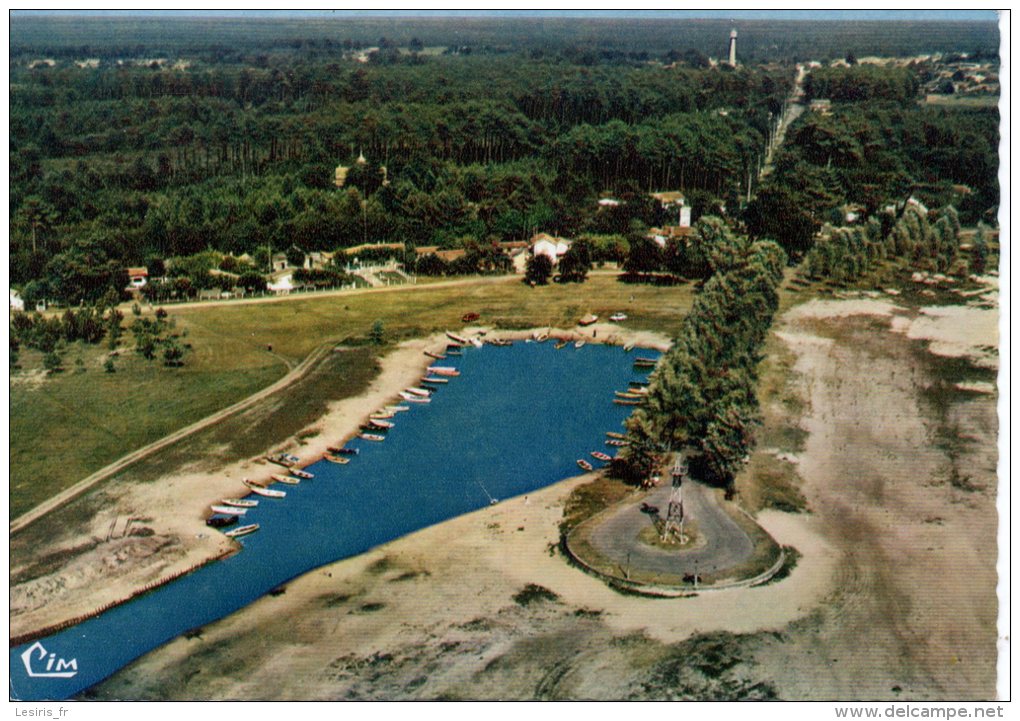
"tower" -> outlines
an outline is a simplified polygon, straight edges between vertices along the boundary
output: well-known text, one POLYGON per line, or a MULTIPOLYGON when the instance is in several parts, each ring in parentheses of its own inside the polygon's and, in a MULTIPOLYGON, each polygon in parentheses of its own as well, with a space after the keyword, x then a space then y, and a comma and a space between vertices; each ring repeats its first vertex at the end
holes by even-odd
POLYGON ((665 521, 661 538, 662 541, 666 541, 672 532, 682 544, 686 540, 683 534, 684 512, 682 494, 682 484, 688 473, 686 462, 682 455, 678 454, 671 472, 672 480, 672 488, 665 521))
POLYGON ((730 32, 728 62, 731 67, 736 67, 737 64, 736 59, 736 53, 737 31, 734 29, 730 32))

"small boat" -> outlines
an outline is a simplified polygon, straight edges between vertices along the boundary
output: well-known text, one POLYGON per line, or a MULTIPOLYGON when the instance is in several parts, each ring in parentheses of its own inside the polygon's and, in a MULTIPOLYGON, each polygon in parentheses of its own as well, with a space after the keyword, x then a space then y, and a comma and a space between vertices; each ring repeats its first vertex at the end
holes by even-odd
POLYGON ((390 411, 395 413, 400 412, 405 412, 410 410, 410 407, 406 406, 398 405, 395 406, 391 405, 385 407, 385 410, 390 411))
POLYGON ((394 423, 384 420, 374 419, 370 419, 368 424, 376 428, 387 429, 392 429, 395 425, 394 423))
POLYGON ((281 456, 284 459, 295 463, 300 461, 300 459, 297 455, 283 453, 281 456))
POLYGON ((641 405, 643 401, 639 399, 630 399, 614 398, 614 403, 618 405, 633 406, 641 405))
POLYGON ((448 356, 462 356, 463 354, 462 350, 456 349, 458 350, 449 350, 447 353, 448 356))
POLYGON ((402 391, 397 394, 403 399, 408 402, 415 403, 429 403, 431 400, 431 398, 417 396, 413 394, 402 391))
POLYGON ((333 455, 328 453, 324 455, 324 459, 329 462, 343 465, 347 464, 351 461, 349 457, 345 457, 333 455))
POLYGON ((347 448, 341 445, 339 446, 331 446, 326 449, 331 453, 348 456, 358 455, 360 449, 354 448, 347 448))
POLYGON ((231 538, 235 538, 253 533, 259 529, 260 525, 256 523, 242 526, 232 530, 225 532, 225 535, 231 538))
POLYGON ((576 462, 579 467, 586 471, 593 471, 593 466, 587 461, 579 458, 576 462))
POLYGON ((535 338, 536 342, 541 343, 545 342, 549 338, 549 334, 545 332, 541 333, 535 338))
POLYGON ((286 492, 267 488, 246 479, 243 482, 252 492, 258 495, 269 498, 285 498, 286 492))
POLYGON ((512 341, 508 339, 489 339, 487 342, 491 345, 499 347, 507 347, 512 345, 512 341))
POLYGON ((594 458, 600 461, 604 462, 608 462, 612 460, 612 457, 607 454, 600 451, 593 451, 590 455, 594 458))
POLYGON ((439 366, 431 366, 427 369, 430 374, 432 374, 440 376, 455 377, 460 375, 460 371, 453 367, 439 366))
POLYGON ((628 343, 624 346, 624 352, 629 352, 633 350, 635 346, 635 343, 632 342, 628 343))
POLYGON ((640 367, 654 367, 657 361, 654 359, 640 357, 636 357, 634 361, 634 365, 640 367))
POLYGON ((359 437, 365 440, 370 441, 380 442, 385 440, 385 436, 376 434, 364 433, 360 433, 359 437))
POLYGON ((455 334, 451 332, 447 331, 446 335, 449 339, 454 341, 462 345, 466 345, 470 342, 465 338, 455 334))
POLYGON ((554 348, 558 350, 563 348, 568 344, 568 340, 561 340, 555 344, 554 348))
POLYGON ((431 384, 448 384, 449 380, 445 378, 435 377, 430 376, 423 378, 421 382, 431 384))
POLYGON ((427 398, 431 395, 431 391, 425 389, 414 387, 410 387, 404 390, 414 395, 427 398))
POLYGON ((299 478, 310 479, 314 478, 314 474, 310 473, 310 472, 298 469, 291 469, 290 474, 299 478))
POLYGON ((217 513, 223 515, 229 515, 242 516, 246 514, 247 509, 224 505, 213 505, 209 507, 213 513, 217 513))
POLYGON ((619 439, 617 440, 622 440, 626 439, 626 435, 621 433, 615 432, 606 432, 606 436, 610 438, 619 439))
POLYGON ((481 339, 477 338, 472 338, 470 341, 473 346, 477 348, 481 348, 483 347, 483 343, 481 339))
POLYGON ((585 345, 586 341, 582 339, 575 341, 574 347, 579 349, 585 345))
POLYGON ((615 447, 624 447, 628 445, 628 442, 624 440, 613 439, 605 440, 605 445, 615 447))
POLYGON ((634 392, 615 391, 615 397, 630 400, 639 400, 645 395, 634 392))
POLYGON ((230 526, 238 523, 238 517, 232 515, 230 516, 213 516, 206 520, 206 525, 213 528, 221 528, 230 526))
POLYGON ((588 314, 580 319, 578 323, 581 326, 586 326, 591 325, 598 321, 598 316, 594 314, 588 314))
POLYGON ((387 409, 383 409, 370 414, 369 418, 375 419, 384 420, 392 418, 395 416, 395 412, 387 409))
POLYGON ((651 381, 645 380, 632 380, 628 382, 630 386, 639 387, 647 387, 651 381))
POLYGON ((253 499, 238 499, 228 498, 221 501, 225 505, 243 508, 252 508, 257 507, 259 502, 253 499))
POLYGON ((610 316, 610 320, 614 322, 619 322, 627 319, 627 315, 621 312, 617 312, 610 316))
POLYGON ((440 353, 436 353, 429 351, 425 351, 424 354, 429 357, 434 359, 441 360, 446 358, 446 356, 440 353))
POLYGON ((290 485, 296 485, 300 483, 301 479, 283 475, 277 474, 272 474, 271 477, 274 481, 290 485))
POLYGON ((264 456, 265 460, 278 465, 289 468, 295 461, 290 460, 285 454, 281 454, 277 456, 264 456))

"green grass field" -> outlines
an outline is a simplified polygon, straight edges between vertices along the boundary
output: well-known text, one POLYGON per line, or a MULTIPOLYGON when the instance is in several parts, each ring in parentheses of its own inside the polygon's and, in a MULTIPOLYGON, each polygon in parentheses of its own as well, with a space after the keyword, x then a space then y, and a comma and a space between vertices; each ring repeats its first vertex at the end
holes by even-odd
MULTIPOLYGON (((463 326, 459 318, 468 311, 481 313, 481 323, 501 328, 572 326, 589 311, 604 317, 620 309, 628 314, 627 327, 674 333, 692 301, 693 286, 660 287, 623 284, 612 275, 598 274, 582 285, 529 288, 515 279, 483 279, 464 285, 437 284, 415 289, 308 297, 268 303, 211 305, 170 308, 171 316, 192 347, 182 368, 171 369, 137 356, 130 347, 122 347, 114 375, 101 370, 107 348, 72 346, 65 355, 65 372, 42 379, 38 355, 22 353, 22 370, 12 376, 10 417, 11 517, 16 517, 54 494, 126 454, 248 396, 280 378, 311 351, 328 340, 361 345, 376 320, 382 321, 387 343, 463 326), (85 371, 76 371, 75 359, 81 356, 85 371)), ((358 355, 350 372, 358 379, 343 390, 348 395, 358 393, 370 380, 378 353, 386 351, 386 345, 358 355)), ((266 437, 267 446, 281 439, 266 437)))

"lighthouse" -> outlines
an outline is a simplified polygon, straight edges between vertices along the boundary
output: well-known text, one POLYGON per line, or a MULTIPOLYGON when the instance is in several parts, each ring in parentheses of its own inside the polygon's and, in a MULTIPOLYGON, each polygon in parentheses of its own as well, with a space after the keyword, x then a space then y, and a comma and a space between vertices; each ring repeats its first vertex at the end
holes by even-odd
POLYGON ((737 32, 734 28, 730 33, 729 46, 729 52, 728 59, 730 67, 736 67, 737 64, 736 59, 736 50, 737 32))

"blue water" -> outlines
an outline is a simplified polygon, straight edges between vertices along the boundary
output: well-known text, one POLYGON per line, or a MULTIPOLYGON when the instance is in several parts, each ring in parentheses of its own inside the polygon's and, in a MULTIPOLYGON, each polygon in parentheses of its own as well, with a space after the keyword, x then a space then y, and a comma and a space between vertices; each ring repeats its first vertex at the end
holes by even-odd
POLYGON ((81 624, 41 640, 47 656, 33 660, 33 672, 45 672, 48 661, 76 660, 77 672, 72 678, 29 677, 21 655, 32 644, 10 649, 11 697, 26 700, 65 699, 95 684, 143 654, 190 629, 206 624, 240 609, 282 583, 318 566, 357 554, 405 534, 490 504, 490 498, 503 499, 533 491, 580 472, 575 460, 590 457, 591 450, 613 451, 604 445, 605 431, 619 429, 632 408, 611 403, 614 390, 625 390, 630 380, 645 377, 631 366, 634 356, 615 346, 591 345, 554 350, 552 342, 465 349, 463 356, 436 363, 460 368, 462 374, 436 390, 430 404, 408 404, 412 410, 397 414, 386 442, 351 441, 361 451, 345 467, 322 461, 308 468, 316 477, 297 486, 273 485, 287 492, 286 499, 260 499, 259 507, 249 510, 242 523, 259 522, 260 531, 241 539, 243 550, 81 624))

